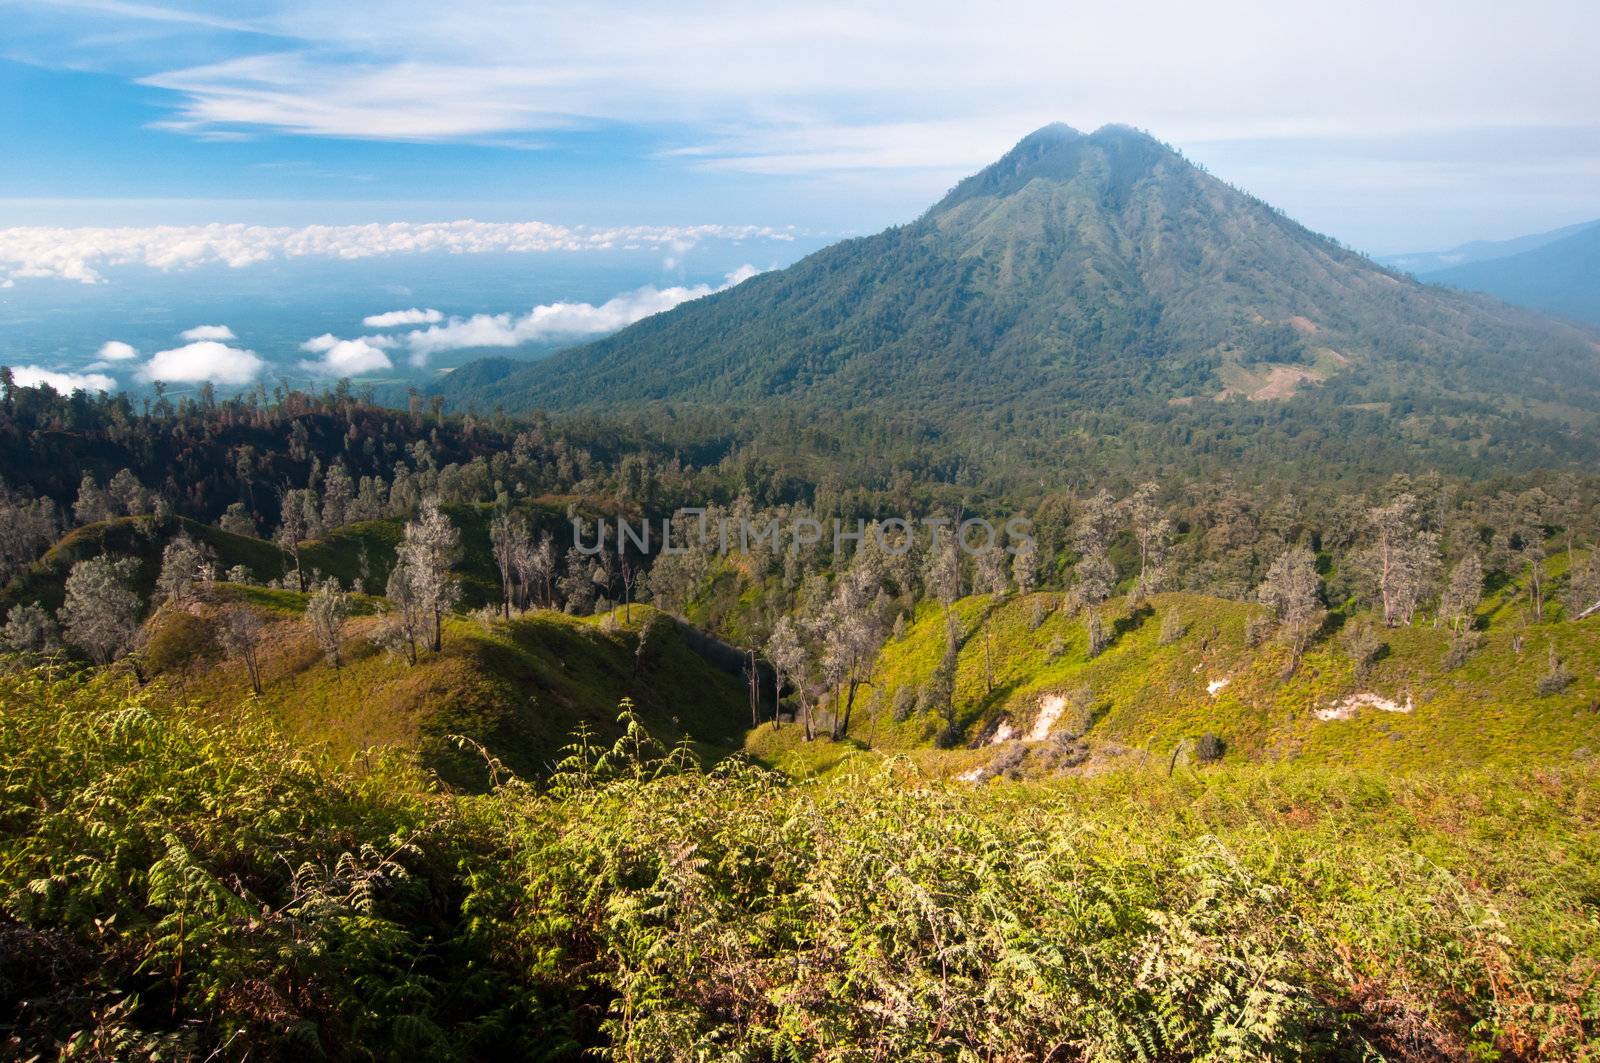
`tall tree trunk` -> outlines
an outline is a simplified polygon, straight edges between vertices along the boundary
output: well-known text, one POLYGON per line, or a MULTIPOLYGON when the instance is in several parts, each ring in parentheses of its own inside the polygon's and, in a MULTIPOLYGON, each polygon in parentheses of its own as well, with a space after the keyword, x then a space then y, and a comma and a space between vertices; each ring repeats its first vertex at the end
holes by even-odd
POLYGON ((984 632, 986 693, 992 692, 993 688, 992 665, 990 633, 992 624, 990 619, 986 617, 984 632))
POLYGON ((848 691, 843 718, 843 725, 840 731, 840 738, 847 737, 853 712, 853 705, 860 681, 853 678, 848 681, 848 691))
POLYGON ((748 692, 752 716, 752 729, 759 727, 759 674, 757 664, 756 650, 750 649, 749 654, 748 692))

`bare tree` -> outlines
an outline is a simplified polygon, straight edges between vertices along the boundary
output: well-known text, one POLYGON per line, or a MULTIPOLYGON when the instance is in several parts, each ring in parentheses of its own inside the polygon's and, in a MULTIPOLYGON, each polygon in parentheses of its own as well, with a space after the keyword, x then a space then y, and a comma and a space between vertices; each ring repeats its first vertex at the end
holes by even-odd
POLYGON ((277 544, 292 556, 299 591, 304 593, 307 585, 300 553, 300 542, 306 537, 306 526, 304 518, 304 508, 300 500, 298 491, 286 490, 280 494, 281 508, 280 524, 276 537, 277 544))
POLYGON ((629 561, 626 542, 619 540, 617 553, 620 579, 624 598, 624 623, 631 623, 631 603, 640 579, 643 573, 637 562, 629 561))
POLYGON ((1126 505, 1140 556, 1138 587, 1140 595, 1152 593, 1158 589, 1164 575, 1163 571, 1172 537, 1172 522, 1158 502, 1159 485, 1152 481, 1141 485, 1127 501, 1126 505))
POLYGON ((342 667, 341 649, 343 628, 350 612, 349 596, 335 579, 331 577, 318 586, 307 604, 307 616, 314 634, 326 657, 336 670, 342 667))
POLYGON ((991 595, 991 602, 984 619, 984 640, 986 692, 993 691, 991 632, 993 615, 1003 601, 1010 588, 1010 584, 1004 563, 1005 553, 997 546, 980 555, 978 561, 978 576, 982 589, 991 595))
POLYGON ((833 681, 836 696, 841 685, 847 693, 842 716, 836 712, 832 734, 836 741, 847 735, 858 688, 866 683, 885 635, 884 626, 877 605, 878 577, 869 561, 870 555, 862 553, 839 582, 832 599, 816 624, 823 646, 823 668, 833 681))
POLYGON ((502 510, 496 513, 491 520, 489 529, 492 552, 501 578, 504 616, 509 620, 511 613, 514 577, 518 574, 518 559, 529 552, 530 542, 526 525, 502 510))
POLYGON ((961 566, 956 544, 953 537, 941 537, 930 549, 923 575, 923 582, 929 594, 941 603, 946 623, 947 641, 952 647, 956 641, 956 628, 952 608, 961 591, 961 566))
POLYGON ((413 585, 413 574, 410 567, 397 561, 388 578, 385 595, 387 600, 374 640, 391 654, 404 656, 410 665, 417 663, 417 644, 424 637, 426 629, 426 614, 421 597, 413 585))
POLYGON ((436 653, 442 649, 442 619, 459 601, 460 589, 451 569, 459 553, 460 543, 459 533, 434 499, 423 500, 418 518, 407 524, 397 558, 396 570, 404 570, 405 591, 415 599, 416 606, 429 621, 429 647, 436 653))
POLYGON ((1032 592, 1038 581, 1038 551, 1036 541, 1030 536, 1024 539, 1016 549, 1012 564, 1012 578, 1017 587, 1019 594, 1026 595, 1032 592))
POLYGON ((1581 561, 1573 561, 1568 571, 1565 598, 1565 618, 1576 619, 1591 614, 1600 603, 1600 548, 1591 546, 1581 561))
MULTIPOLYGON (((767 641, 766 654, 774 669, 775 706, 780 705, 785 678, 799 681, 804 672, 807 661, 806 652, 797 627, 788 615, 780 617, 767 641)), ((779 726, 779 714, 775 709, 774 727, 779 726)))
POLYGON ((1482 564, 1476 553, 1469 552, 1453 568, 1440 600, 1439 615, 1446 623, 1454 636, 1459 636, 1471 626, 1482 596, 1483 580, 1482 564))
POLYGON ((1385 505, 1374 507, 1366 514, 1372 542, 1356 556, 1356 566, 1365 572, 1381 605, 1384 622, 1387 626, 1410 623, 1420 602, 1436 578, 1439 561, 1438 534, 1419 530, 1416 499, 1410 494, 1401 494, 1385 505))
POLYGON ((1304 547, 1295 546, 1284 552, 1273 562, 1257 592, 1258 599, 1271 609, 1279 625, 1280 636, 1292 647, 1290 672, 1297 668, 1320 614, 1320 580, 1316 572, 1314 555, 1304 547))
POLYGON ((78 496, 73 508, 73 515, 80 525, 94 523, 110 519, 116 515, 112 501, 105 491, 101 489, 93 474, 86 472, 81 480, 78 496))
POLYGON ((139 596, 129 587, 137 564, 131 559, 115 560, 102 556, 74 563, 65 584, 65 599, 59 615, 67 642, 85 653, 98 664, 108 664, 131 649, 138 630, 139 596))
POLYGON ((157 596, 174 605, 181 604, 192 596, 195 583, 204 576, 204 569, 207 563, 205 555, 201 548, 186 535, 181 534, 168 542, 164 549, 156 585, 157 596))
POLYGON ((5 625, 0 630, 0 647, 11 654, 42 655, 58 652, 60 647, 58 626, 42 606, 34 603, 16 605, 9 611, 5 625))
POLYGON ((1080 504, 1074 528, 1074 546, 1080 556, 1075 569, 1077 580, 1077 594, 1080 601, 1091 608, 1108 598, 1116 581, 1116 570, 1109 557, 1109 547, 1117 527, 1117 507, 1109 493, 1101 490, 1080 504))
POLYGON ((240 658, 245 664, 253 693, 259 696, 262 692, 259 658, 260 633, 263 626, 259 616, 245 605, 232 605, 222 613, 219 635, 224 649, 231 654, 240 658))
POLYGON ((8 581, 14 574, 35 561, 56 539, 61 529, 61 519, 55 503, 50 498, 28 499, 0 487, 0 585, 8 581))
POLYGON ((548 604, 549 594, 548 587, 554 564, 554 551, 552 537, 546 531, 536 546, 526 535, 514 538, 511 560, 518 588, 519 608, 525 609, 534 599, 536 591, 542 604, 548 604))
POLYGON ((554 603, 552 590, 556 567, 555 549, 553 537, 548 531, 541 535, 535 555, 535 574, 542 584, 544 604, 548 607, 554 603))

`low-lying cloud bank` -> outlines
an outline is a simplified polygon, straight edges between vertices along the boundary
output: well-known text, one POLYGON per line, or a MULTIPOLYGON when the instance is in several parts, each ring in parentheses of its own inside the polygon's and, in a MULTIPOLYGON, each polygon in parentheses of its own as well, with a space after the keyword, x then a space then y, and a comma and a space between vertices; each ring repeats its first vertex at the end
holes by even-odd
POLYGON ((728 289, 763 271, 747 264, 726 276, 723 285, 674 286, 662 289, 648 286, 617 296, 601 304, 559 302, 537 306, 525 314, 480 314, 465 318, 451 318, 448 322, 406 334, 412 365, 424 365, 430 355, 441 351, 481 347, 509 347, 561 338, 579 338, 612 332, 688 301, 728 289))
POLYGON ((542 222, 486 222, 462 220, 432 223, 400 222, 382 224, 282 227, 237 224, 99 228, 19 227, 0 229, 0 287, 22 278, 59 278, 93 284, 104 280, 104 270, 121 266, 141 266, 165 271, 211 264, 240 268, 268 260, 314 256, 350 260, 382 255, 432 253, 540 252, 663 249, 678 251, 704 240, 794 239, 790 228, 748 225, 632 226, 610 227, 566 226, 542 222))
MULTIPOLYGON (((326 332, 301 343, 301 350, 316 357, 299 360, 300 370, 324 378, 352 377, 394 369, 390 352, 406 351, 410 365, 422 368, 434 353, 476 347, 509 347, 561 338, 579 339, 610 333, 688 301, 726 290, 763 271, 747 264, 725 276, 723 283, 659 288, 648 286, 616 296, 601 304, 561 302, 536 306, 524 314, 483 314, 445 320, 440 310, 415 308, 366 316, 363 323, 373 329, 431 322, 430 327, 397 334, 371 334, 347 340, 326 332)), ((140 365, 131 365, 140 352, 124 341, 105 341, 88 370, 129 368, 139 382, 204 383, 241 387, 255 382, 268 365, 255 351, 229 345, 238 338, 229 325, 196 325, 178 334, 186 344, 157 352, 140 365)), ((15 371, 16 383, 27 387, 46 382, 61 392, 115 390, 118 382, 107 373, 52 370, 30 364, 15 371)))
POLYGON ((434 308, 422 309, 413 307, 409 309, 393 311, 368 316, 363 319, 364 326, 371 328, 386 328, 439 323, 444 317, 442 312, 434 308))
POLYGON ((34 364, 13 368, 13 380, 16 385, 24 387, 37 387, 41 385, 48 385, 59 393, 67 394, 80 390, 85 392, 115 391, 119 385, 114 378, 104 373, 82 373, 48 370, 34 364))

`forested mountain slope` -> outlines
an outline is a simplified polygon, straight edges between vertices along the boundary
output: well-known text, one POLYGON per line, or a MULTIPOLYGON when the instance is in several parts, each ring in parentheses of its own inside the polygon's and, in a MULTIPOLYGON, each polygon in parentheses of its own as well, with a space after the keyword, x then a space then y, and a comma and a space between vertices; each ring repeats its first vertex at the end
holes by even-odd
POLYGON ((1369 461, 1395 447, 1425 447, 1462 461, 1492 445, 1501 460, 1553 464, 1592 453, 1600 398, 1600 336, 1486 298, 1419 284, 1315 234, 1208 174, 1144 133, 1113 125, 1087 135, 1053 125, 1040 130, 908 225, 830 247, 794 265, 639 323, 613 336, 530 366, 485 365, 440 388, 453 403, 488 408, 614 409, 652 403, 802 407, 822 418, 851 410, 910 413, 970 438, 1080 442, 1077 433, 1105 438, 1158 425, 1158 458, 1243 438, 1280 441, 1286 454, 1359 433, 1369 461))

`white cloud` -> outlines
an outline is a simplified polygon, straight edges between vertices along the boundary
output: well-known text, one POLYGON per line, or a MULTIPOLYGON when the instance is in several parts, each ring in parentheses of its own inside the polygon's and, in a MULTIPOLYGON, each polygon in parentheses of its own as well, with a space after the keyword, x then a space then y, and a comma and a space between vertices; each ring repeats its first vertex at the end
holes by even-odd
POLYGON ((81 373, 47 370, 34 364, 13 369, 14 382, 19 386, 32 387, 47 384, 58 392, 69 394, 75 391, 115 391, 118 383, 110 376, 100 373, 81 373))
POLYGON ((444 315, 437 309, 426 309, 412 308, 410 309, 392 311, 368 316, 363 319, 363 324, 370 328, 385 328, 408 325, 434 324, 443 320, 444 315))
MULTIPOLYGON (((729 6, 690 0, 667 11, 620 0, 566 6, 394 0, 380 25, 350 0, 285 0, 253 23, 285 40, 269 50, 178 69, 152 69, 143 80, 175 94, 169 127, 197 132, 271 131, 367 139, 446 140, 546 137, 607 122, 686 129, 686 143, 762 165, 795 165, 778 157, 819 147, 809 133, 834 127, 859 129, 861 144, 826 138, 820 150, 840 150, 849 166, 904 146, 872 133, 911 123, 987 119, 990 131, 1020 110, 1090 125, 1127 120, 1179 139, 1179 130, 1212 123, 1283 121, 1301 130, 1332 124, 1362 133, 1382 125, 1481 127, 1512 121, 1593 126, 1600 73, 1589 52, 1600 29, 1600 8, 1583 0, 1537 0, 1506 20, 1495 0, 1417 0, 1401 19, 1386 0, 1350 0, 1333 13, 1263 0, 1220 0, 1219 4, 1019 1, 1001 19, 982 6, 943 0, 729 6), (1140 62, 1130 63, 1119 42, 1139 41, 1140 62), (1307 55, 1319 56, 1318 77, 1304 76, 1307 55)), ((911 147, 954 165, 971 145, 955 140, 911 147)))
POLYGON ((480 314, 467 318, 452 318, 444 324, 408 333, 405 338, 411 350, 411 364, 418 366, 425 364, 429 356, 439 351, 479 347, 512 347, 533 342, 561 338, 578 338, 613 332, 649 316, 733 286, 761 272, 748 263, 726 276, 723 285, 676 286, 663 289, 648 286, 616 296, 600 305, 562 302, 537 306, 525 314, 480 314))
POLYGON ((231 328, 225 325, 200 325, 180 333, 180 338, 189 341, 227 341, 237 339, 236 335, 231 328))
POLYGON ((97 353, 97 358, 106 362, 114 362, 130 360, 138 357, 138 351, 130 345, 122 341, 114 340, 108 340, 100 347, 97 353))
MULTIPOLYGON (((778 195, 826 185, 847 205, 896 185, 893 211, 922 206, 960 175, 991 161, 1026 131, 1054 119, 1087 129, 1118 120, 1235 165, 1215 172, 1236 182, 1269 165, 1275 185, 1249 188, 1281 205, 1403 230, 1467 194, 1513 204, 1501 215, 1528 215, 1521 198, 1548 188, 1506 138, 1490 139, 1448 184, 1398 193, 1375 214, 1364 189, 1344 189, 1327 201, 1316 187, 1330 171, 1299 148, 1308 136, 1361 146, 1367 138, 1545 128, 1584 146, 1556 175, 1569 222, 1592 215, 1600 68, 1591 55, 1600 31, 1600 5, 1590 0, 1535 0, 1510 10, 1501 0, 1351 0, 1337 5, 1225 0, 1216 3, 1017 0, 998 18, 990 7, 948 0, 891 0, 869 5, 817 0, 795 5, 731 5, 692 0, 667 8, 620 0, 574 5, 392 0, 379 20, 354 0, 271 0, 225 20, 250 27, 239 34, 192 12, 196 6, 103 0, 21 0, 29 15, 19 44, 38 64, 136 77, 164 91, 165 127, 215 139, 279 133, 346 138, 559 147, 569 134, 621 128, 642 132, 649 151, 695 167, 805 178, 773 183, 778 195), (178 47, 148 45, 182 29, 178 47)), ((20 260, 0 255, 0 284, 31 275, 95 281, 114 260, 78 239, 41 235, 20 260)), ((244 264, 261 246, 227 237, 219 247, 176 234, 149 255, 244 264)))
POLYGON ((0 229, 0 274, 15 278, 55 278, 90 283, 102 282, 105 269, 137 266, 165 271, 211 265, 241 268, 269 260, 314 257, 354 260, 385 255, 433 253, 465 254, 604 251, 626 247, 646 248, 692 246, 704 240, 793 239, 791 229, 749 225, 627 226, 608 227, 566 226, 536 221, 490 222, 462 220, 443 222, 407 222, 292 227, 234 224, 132 227, 19 227, 0 229))
POLYGON ((148 382, 154 380, 196 383, 204 381, 234 386, 252 383, 265 364, 253 351, 234 348, 213 340, 202 340, 177 348, 157 352, 139 371, 140 377, 148 382))
POLYGON ((323 355, 319 360, 302 360, 299 364, 305 370, 321 376, 348 377, 392 368, 392 362, 382 348, 394 346, 396 341, 389 337, 373 336, 342 340, 330 334, 324 334, 301 344, 302 350, 323 355))

